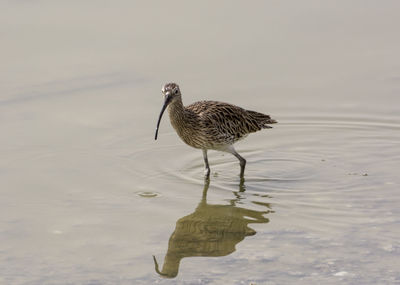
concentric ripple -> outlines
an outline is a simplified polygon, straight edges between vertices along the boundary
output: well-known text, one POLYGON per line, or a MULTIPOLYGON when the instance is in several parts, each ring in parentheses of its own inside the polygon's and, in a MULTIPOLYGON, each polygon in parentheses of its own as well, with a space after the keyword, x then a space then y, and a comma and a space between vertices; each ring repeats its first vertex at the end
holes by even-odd
MULTIPOLYGON (((344 219, 337 218, 347 216, 349 221, 356 222, 365 218, 357 210, 357 200, 364 196, 371 197, 371 192, 384 187, 390 187, 395 179, 390 175, 383 176, 384 172, 393 173, 392 167, 400 158, 398 143, 400 139, 400 123, 394 118, 381 119, 379 115, 366 117, 355 115, 351 117, 324 116, 281 117, 275 128, 254 134, 235 147, 247 161, 244 184, 239 177, 239 164, 236 158, 229 154, 215 151, 208 152, 211 169, 211 191, 222 197, 230 197, 232 192, 237 193, 244 191, 241 195, 242 203, 263 202, 262 194, 273 198, 274 203, 303 219, 314 221, 308 226, 322 228, 332 226, 343 226, 344 219), (325 205, 329 202, 329 210, 325 205)), ((202 152, 186 146, 179 140, 174 132, 170 132, 152 145, 126 156, 124 166, 143 181, 144 187, 168 183, 173 190, 174 195, 182 197, 187 194, 178 191, 188 191, 184 185, 204 185, 202 152)), ((171 188, 163 188, 164 194, 170 192, 171 188)), ((376 201, 370 200, 371 207, 376 201)), ((201 186, 193 188, 201 189, 201 186)))
MULTIPOLYGON (((363 161, 363 157, 378 156, 381 162, 393 160, 393 150, 400 139, 400 124, 394 119, 384 119, 369 117, 341 117, 304 116, 296 118, 292 117, 281 118, 275 128, 252 135, 242 143, 237 144, 236 148, 247 161, 245 177, 247 183, 263 184, 269 190, 291 188, 293 183, 312 181, 316 182, 340 174, 362 173, 368 175, 369 168, 364 165, 358 165, 356 161, 363 161)), ((201 184, 203 180, 203 161, 201 151, 190 148, 177 141, 175 133, 169 133, 157 142, 157 146, 148 146, 137 152, 130 154, 126 158, 135 162, 131 170, 142 177, 172 180, 177 179, 194 182, 201 184)), ((239 166, 236 158, 226 153, 210 151, 209 158, 212 170, 211 178, 221 184, 228 184, 232 181, 238 180, 239 166)))

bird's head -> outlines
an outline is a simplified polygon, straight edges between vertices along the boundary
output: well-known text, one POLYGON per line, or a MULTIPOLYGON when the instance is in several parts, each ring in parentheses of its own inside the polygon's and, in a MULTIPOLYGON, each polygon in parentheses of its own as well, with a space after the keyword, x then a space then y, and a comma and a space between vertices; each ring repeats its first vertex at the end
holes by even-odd
POLYGON ((157 140, 159 126, 163 114, 168 105, 177 100, 181 100, 181 93, 179 87, 176 83, 168 83, 163 86, 161 91, 164 96, 164 104, 161 110, 157 124, 157 126, 155 136, 155 140, 157 140))
POLYGON ((167 99, 169 103, 181 97, 181 93, 179 87, 176 83, 166 83, 162 88, 162 92, 166 101, 167 99))

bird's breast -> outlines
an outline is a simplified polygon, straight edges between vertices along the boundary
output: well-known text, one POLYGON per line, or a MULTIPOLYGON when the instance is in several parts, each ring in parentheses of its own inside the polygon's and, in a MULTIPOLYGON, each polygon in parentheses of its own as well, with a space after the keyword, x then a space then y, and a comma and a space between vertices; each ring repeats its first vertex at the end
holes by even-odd
POLYGON ((185 114, 172 112, 169 112, 171 124, 177 133, 180 138, 187 144, 195 148, 204 148, 205 141, 205 137, 202 133, 202 130, 198 120, 194 117, 190 116, 185 116, 185 114))

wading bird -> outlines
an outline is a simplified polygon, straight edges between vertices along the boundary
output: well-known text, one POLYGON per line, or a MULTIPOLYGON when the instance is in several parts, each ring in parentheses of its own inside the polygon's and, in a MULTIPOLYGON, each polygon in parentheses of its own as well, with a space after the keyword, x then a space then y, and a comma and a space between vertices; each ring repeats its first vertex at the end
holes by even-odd
POLYGON ((244 109, 240 107, 226 103, 214 101, 199 101, 185 107, 182 102, 182 96, 179 87, 176 83, 168 83, 163 86, 162 91, 164 98, 164 103, 159 116, 155 136, 155 141, 157 139, 160 122, 165 109, 168 107, 169 116, 172 125, 181 139, 188 145, 202 150, 205 167, 205 176, 209 178, 210 170, 207 154, 208 149, 227 152, 232 154, 239 160, 241 169, 239 177, 243 178, 246 161, 243 157, 238 154, 232 145, 249 134, 267 128, 271 128, 270 124, 278 123, 268 115, 244 109))

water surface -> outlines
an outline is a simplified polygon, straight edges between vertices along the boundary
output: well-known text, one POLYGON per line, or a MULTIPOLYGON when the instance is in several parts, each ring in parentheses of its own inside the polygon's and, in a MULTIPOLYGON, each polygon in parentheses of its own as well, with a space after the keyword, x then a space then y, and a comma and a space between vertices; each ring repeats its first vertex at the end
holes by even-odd
POLYGON ((1 65, 0 92, 0 284, 340 284, 399 284, 400 248, 399 172, 400 154, 400 41, 398 35, 400 5, 395 1, 380 3, 371 1, 279 3, 261 1, 248 4, 228 1, 193 3, 182 2, 154 3, 88 1, 57 3, 50 1, 7 1, 0 4, 1 65), (181 143, 165 116, 162 122, 158 140, 154 141, 155 124, 162 104, 161 85, 170 81, 180 84, 185 104, 206 99, 224 101, 269 114, 280 122, 272 129, 254 134, 237 145, 238 152, 247 159, 245 181, 239 180, 239 162, 229 154, 210 152, 211 180, 204 182, 202 153, 181 143), (155 270, 153 254, 157 260, 162 278, 155 270))

